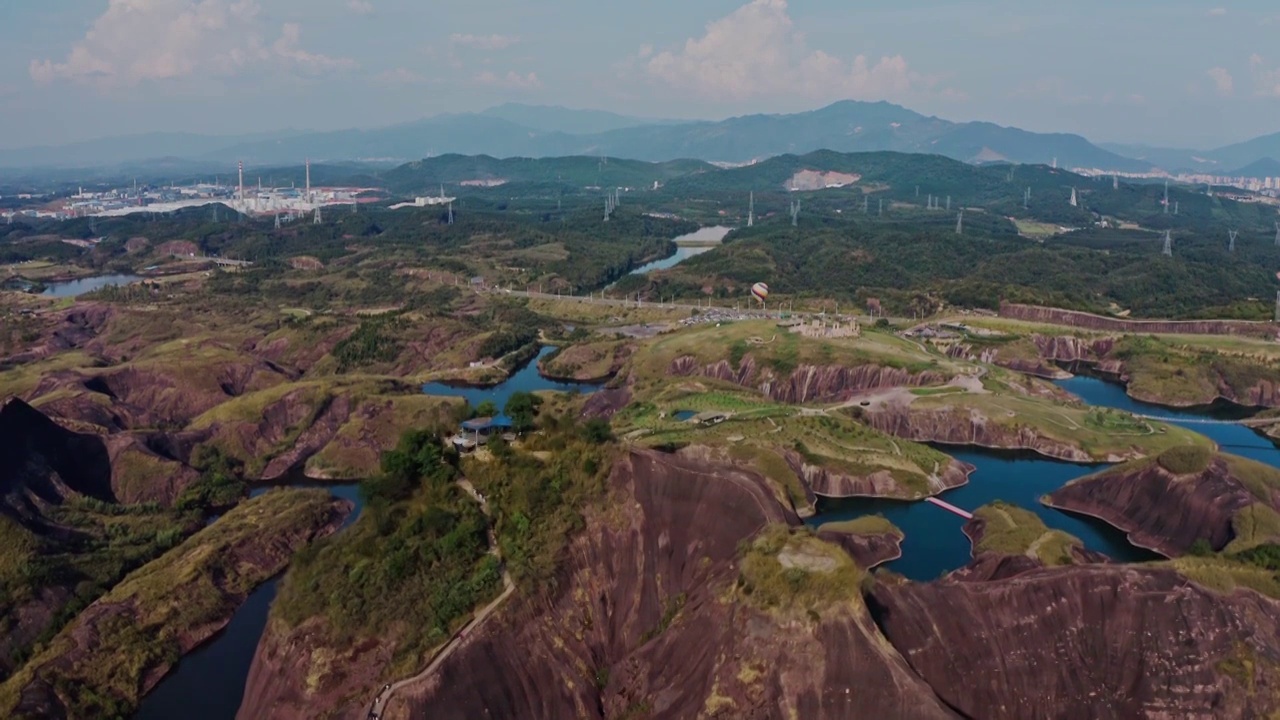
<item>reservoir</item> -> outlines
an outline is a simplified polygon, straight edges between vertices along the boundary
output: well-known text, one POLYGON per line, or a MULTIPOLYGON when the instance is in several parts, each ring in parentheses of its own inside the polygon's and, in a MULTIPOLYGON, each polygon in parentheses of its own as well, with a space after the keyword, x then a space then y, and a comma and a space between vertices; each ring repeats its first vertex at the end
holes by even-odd
MULTIPOLYGON (((1128 544, 1123 532, 1095 519, 1066 513, 1041 505, 1040 498, 1072 480, 1102 470, 1107 465, 1080 465, 1027 456, 970 449, 959 450, 943 448, 948 454, 977 468, 966 485, 944 493, 940 499, 969 511, 999 499, 1036 513, 1049 528, 1065 531, 1081 539, 1088 549, 1099 551, 1121 562, 1154 559, 1156 555, 1128 544)), ((966 521, 929 504, 873 499, 820 501, 818 515, 808 521, 809 526, 881 513, 903 531, 902 557, 884 566, 916 581, 930 581, 971 561, 969 539, 960 531, 966 521)), ((1280 468, 1280 448, 1246 427, 1238 425, 1216 425, 1193 422, 1213 417, 1203 412, 1170 409, 1138 402, 1128 397, 1122 386, 1094 378, 1077 377, 1056 383, 1091 405, 1115 408, 1139 414, 1182 419, 1178 424, 1213 439, 1226 451, 1280 468)))
POLYGON ((669 269, 689 258, 706 252, 719 245, 733 228, 718 226, 702 228, 693 233, 677 237, 673 240, 678 246, 676 252, 669 257, 646 264, 633 270, 631 274, 643 275, 653 271, 669 269))
POLYGON ((74 297, 110 286, 119 286, 131 284, 143 280, 139 276, 123 274, 97 276, 61 282, 53 282, 45 283, 46 287, 41 296, 60 298, 74 297))
POLYGON ((518 392, 556 391, 561 392, 590 392, 600 388, 602 383, 577 382, 553 380, 542 376, 538 369, 540 361, 557 350, 554 346, 544 346, 533 359, 521 366, 506 380, 499 384, 488 387, 436 382, 427 383, 422 386, 422 392, 431 395, 464 398, 473 408, 486 401, 492 401, 501 412, 510 396, 518 392))

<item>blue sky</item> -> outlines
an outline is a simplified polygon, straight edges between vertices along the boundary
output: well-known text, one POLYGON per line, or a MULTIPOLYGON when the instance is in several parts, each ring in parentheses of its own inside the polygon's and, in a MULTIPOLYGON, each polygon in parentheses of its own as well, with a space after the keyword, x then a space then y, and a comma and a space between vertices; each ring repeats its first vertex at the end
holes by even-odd
POLYGON ((508 101, 596 108, 641 116, 711 118, 756 112, 788 112, 814 108, 839 99, 887 100, 953 120, 983 119, 1033 130, 1078 132, 1096 140, 1208 148, 1280 130, 1280 3, 1176 0, 1075 0, 1071 2, 988 0, 630 0, 57 0, 6 0, 0 4, 0 147, 15 147, 159 130, 230 134, 291 128, 322 129, 381 126, 444 112, 472 111, 508 101))

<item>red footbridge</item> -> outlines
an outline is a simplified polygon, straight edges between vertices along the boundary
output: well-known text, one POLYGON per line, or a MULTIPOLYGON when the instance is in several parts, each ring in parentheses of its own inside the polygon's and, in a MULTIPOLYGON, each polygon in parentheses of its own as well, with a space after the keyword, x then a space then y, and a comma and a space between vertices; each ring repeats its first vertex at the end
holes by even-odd
POLYGON ((974 518, 972 514, 949 503, 933 497, 925 498, 925 501, 955 514, 967 520, 974 518))

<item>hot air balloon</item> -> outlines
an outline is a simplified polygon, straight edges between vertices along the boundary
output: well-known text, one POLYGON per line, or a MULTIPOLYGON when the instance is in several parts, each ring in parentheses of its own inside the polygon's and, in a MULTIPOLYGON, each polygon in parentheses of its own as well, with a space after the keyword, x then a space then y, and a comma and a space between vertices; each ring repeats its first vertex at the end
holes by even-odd
POLYGON ((763 282, 758 282, 752 286, 751 291, 752 296, 755 297, 763 306, 769 294, 769 289, 767 284, 763 282))

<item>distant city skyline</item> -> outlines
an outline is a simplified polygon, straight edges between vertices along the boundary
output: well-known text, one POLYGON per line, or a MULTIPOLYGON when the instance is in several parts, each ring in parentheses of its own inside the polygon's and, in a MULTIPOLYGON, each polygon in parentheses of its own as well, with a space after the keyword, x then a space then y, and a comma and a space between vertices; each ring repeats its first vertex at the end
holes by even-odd
POLYGON ((843 99, 885 100, 954 121, 983 120, 1039 132, 1075 132, 1094 141, 1209 149, 1280 130, 1280 52, 1269 41, 1280 28, 1280 7, 1181 0, 1134 0, 1121 4, 1093 0, 1043 7, 1007 0, 864 0, 701 0, 697 3, 657 0, 601 6, 584 0, 531 3, 506 0, 312 0, 64 0, 56 3, 13 2, 0 4, 0 147, 14 148, 158 131, 224 135, 279 131, 378 127, 443 113, 475 111, 506 102, 598 109, 642 117, 718 119, 734 115, 809 110, 843 99))

